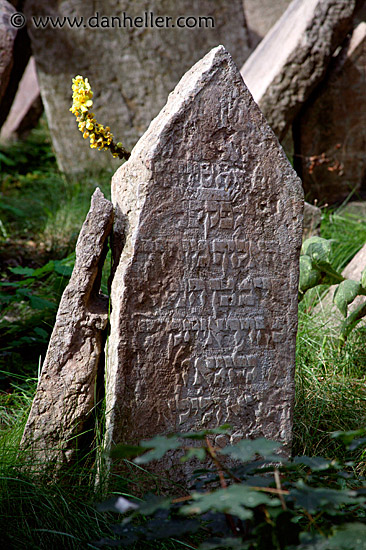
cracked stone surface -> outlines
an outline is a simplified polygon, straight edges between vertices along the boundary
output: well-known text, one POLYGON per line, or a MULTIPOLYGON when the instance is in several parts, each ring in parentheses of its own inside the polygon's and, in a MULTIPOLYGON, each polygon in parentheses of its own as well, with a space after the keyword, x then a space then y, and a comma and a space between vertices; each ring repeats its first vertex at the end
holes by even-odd
POLYGON ((324 78, 327 67, 336 48, 341 45, 352 26, 352 18, 356 9, 357 0, 293 0, 285 12, 247 60, 241 70, 244 80, 271 127, 280 141, 284 138, 290 125, 304 103, 318 84, 324 78))
POLYGON ((47 469, 52 473, 71 463, 75 457, 78 443, 77 436, 83 432, 91 412, 95 404, 95 385, 98 372, 98 366, 104 343, 104 332, 108 319, 108 298, 99 293, 101 272, 107 250, 106 240, 113 226, 113 207, 111 202, 106 199, 98 188, 93 195, 89 212, 80 232, 76 247, 76 261, 72 275, 61 299, 56 320, 43 366, 36 393, 22 439, 21 448, 27 450, 27 457, 32 456, 34 469, 47 469))
MULTIPOLYGON (((303 200, 302 186, 272 131, 248 91, 229 53, 221 46, 214 49, 187 72, 170 96, 166 105, 134 148, 130 159, 116 173, 112 181, 112 198, 116 211, 115 242, 124 244, 111 289, 112 315, 108 348, 106 389, 107 447, 120 442, 135 442, 156 434, 213 427, 229 422, 234 427, 233 442, 243 437, 266 436, 290 444, 294 393, 295 341, 297 326, 298 257, 301 244, 303 200)), ((171 464, 167 458, 166 470, 174 463, 174 452, 171 464)), ((215 443, 222 444, 223 435, 215 443)))
POLYGON ((93 2, 81 2, 77 0, 26 0, 24 10, 29 21, 32 15, 48 15, 64 17, 85 17, 84 22, 98 12, 99 20, 95 19, 90 22, 94 28, 64 26, 56 29, 51 26, 37 29, 34 25, 29 25, 32 47, 36 61, 42 97, 59 165, 64 172, 79 172, 92 167, 118 168, 122 161, 113 159, 109 152, 97 152, 91 149, 78 130, 75 118, 69 111, 71 104, 71 79, 79 74, 89 78, 94 95, 93 111, 100 123, 110 126, 113 133, 129 150, 133 147, 166 102, 166 98, 186 71, 213 47, 222 43, 232 54, 238 64, 242 64, 250 53, 243 9, 241 0, 192 0, 181 0, 176 3, 169 0, 156 0, 150 4, 143 0, 97 0, 93 2), (171 17, 174 23, 179 16, 206 16, 214 18, 215 28, 180 28, 176 25, 172 28, 151 27, 150 18, 151 12, 155 16, 171 17), (122 22, 123 13, 130 18, 143 17, 139 27, 129 28, 101 28, 102 17, 120 17, 122 22), (148 25, 145 24, 145 13, 148 25))

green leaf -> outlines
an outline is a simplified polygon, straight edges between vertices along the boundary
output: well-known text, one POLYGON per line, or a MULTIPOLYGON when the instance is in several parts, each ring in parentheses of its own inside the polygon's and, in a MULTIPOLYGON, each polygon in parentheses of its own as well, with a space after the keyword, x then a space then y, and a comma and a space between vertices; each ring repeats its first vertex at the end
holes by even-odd
POLYGON ((109 456, 112 458, 121 459, 130 459, 135 457, 146 452, 146 448, 139 446, 120 444, 111 449, 109 456))
POLYGON ((330 263, 332 254, 332 246, 333 240, 328 240, 317 236, 313 236, 308 239, 303 243, 301 251, 301 255, 308 255, 315 264, 319 265, 323 263, 330 263))
POLYGON ((9 272, 10 270, 13 274, 20 275, 24 275, 28 277, 32 277, 34 275, 35 269, 29 268, 30 267, 26 267, 16 266, 18 267, 10 268, 9 267, 9 272))
POLYGON ((16 166, 16 161, 15 161, 4 154, 5 153, 0 152, 0 163, 4 163, 7 166, 11 166, 9 167, 16 166))
POLYGON ((36 269, 34 272, 33 276, 38 278, 42 276, 47 273, 52 272, 54 269, 54 263, 52 260, 40 268, 36 269))
POLYGON ((157 436, 147 441, 141 441, 140 446, 146 449, 151 449, 151 451, 141 456, 140 456, 133 460, 137 464, 145 464, 153 460, 157 460, 163 457, 167 451, 175 449, 181 447, 181 443, 177 436, 157 436))
POLYGON ((67 277, 70 277, 72 273, 73 269, 73 267, 71 266, 62 264, 60 261, 55 261, 55 267, 54 269, 57 274, 67 277))
POLYGON ((299 289, 301 293, 304 293, 311 288, 319 284, 321 280, 321 274, 319 270, 313 267, 311 259, 308 255, 301 255, 300 258, 300 270, 299 289))
POLYGON ((183 433, 177 433, 178 437, 181 437, 185 439, 202 440, 205 439, 207 435, 226 434, 227 434, 232 430, 232 426, 229 424, 225 424, 215 429, 208 429, 200 431, 195 432, 183 433))
POLYGON ((39 310, 54 309, 57 307, 56 304, 48 300, 33 295, 29 297, 30 303, 31 308, 39 310))
POLYGON ((181 508, 180 512, 186 515, 193 514, 202 514, 208 511, 213 511, 231 514, 244 520, 253 518, 253 512, 247 508, 254 508, 260 505, 275 506, 279 506, 281 502, 277 499, 268 497, 264 492, 257 491, 245 485, 236 484, 224 489, 220 489, 208 494, 194 493, 192 495, 194 502, 181 508))
POLYGON ((361 275, 361 284, 364 290, 365 289, 366 291, 366 267, 365 267, 362 272, 361 275))
POLYGON ((366 428, 360 428, 360 429, 348 431, 338 431, 332 432, 331 437, 331 438, 335 439, 339 439, 347 446, 351 444, 357 438, 363 437, 366 436, 366 428))
POLYGON ((308 467, 313 471, 322 471, 330 468, 336 465, 334 461, 327 460, 322 457, 318 457, 316 456, 312 457, 302 456, 296 456, 293 460, 293 464, 302 464, 308 467))
POLYGON ((357 493, 355 491, 345 490, 339 490, 323 488, 314 488, 307 485, 301 480, 296 483, 296 489, 291 491, 291 495, 296 501, 297 505, 307 510, 311 514, 326 508, 328 514, 331 510, 338 509, 341 505, 348 504, 363 504, 364 500, 363 498, 357 497, 357 493))
POLYGON ((171 505, 171 498, 157 496, 155 495, 148 495, 145 500, 139 504, 139 512, 143 515, 150 515, 154 514, 158 510, 169 509, 171 505))
POLYGON ((193 448, 189 448, 185 455, 181 458, 181 462, 185 462, 191 459, 192 458, 196 458, 201 461, 205 460, 206 456, 206 449, 201 447, 196 447, 198 448, 191 447, 193 448))
POLYGON ((185 519, 181 518, 173 519, 174 518, 164 519, 156 518, 149 521, 145 525, 145 535, 146 539, 151 541, 165 539, 172 537, 180 537, 189 533, 195 533, 200 527, 200 523, 195 519, 185 519))
POLYGON ((356 522, 354 523, 346 523, 337 530, 334 536, 330 538, 326 545, 326 550, 366 550, 366 524, 356 522))
POLYGON ((225 454, 245 462, 252 460, 257 454, 265 458, 273 458, 273 454, 279 449, 281 448, 281 444, 277 442, 263 438, 259 438, 254 440, 247 439, 243 439, 233 446, 228 446, 218 451, 222 454, 225 454))
POLYGON ((353 310, 343 322, 341 327, 341 331, 340 342, 345 341, 347 337, 350 332, 359 322, 362 318, 366 316, 366 302, 363 302, 353 310))
POLYGON ((49 337, 48 333, 44 329, 37 327, 35 328, 34 329, 34 333, 44 341, 47 341, 49 337))
POLYGON ((253 547, 251 542, 246 542, 248 543, 243 542, 241 538, 215 538, 201 544, 198 548, 198 550, 220 550, 224 549, 231 550, 248 550, 253 547))
POLYGON ((333 301, 345 318, 347 314, 348 305, 353 302, 353 301, 360 292, 361 286, 359 282, 347 279, 339 284, 334 293, 333 301))

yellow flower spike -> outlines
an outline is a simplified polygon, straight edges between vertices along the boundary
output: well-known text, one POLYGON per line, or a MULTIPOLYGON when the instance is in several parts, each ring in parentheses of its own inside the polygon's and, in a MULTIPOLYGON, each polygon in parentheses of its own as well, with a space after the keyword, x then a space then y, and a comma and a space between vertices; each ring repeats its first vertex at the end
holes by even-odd
POLYGON ((114 143, 112 134, 109 125, 105 127, 97 122, 93 113, 89 111, 93 104, 92 98, 93 94, 88 78, 84 79, 81 75, 77 75, 72 81, 72 99, 73 101, 72 106, 69 110, 74 114, 78 123, 78 127, 82 134, 84 139, 90 138, 90 147, 93 149, 105 150, 109 149, 114 158, 118 157, 122 159, 129 159, 130 153, 123 148, 122 142, 114 143))

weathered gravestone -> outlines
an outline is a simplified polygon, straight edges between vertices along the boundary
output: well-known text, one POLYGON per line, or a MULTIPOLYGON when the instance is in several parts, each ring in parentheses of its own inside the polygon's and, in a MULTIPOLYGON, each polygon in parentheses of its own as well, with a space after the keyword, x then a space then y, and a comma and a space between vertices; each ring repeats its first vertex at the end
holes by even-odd
POLYGON ((75 459, 79 443, 78 438, 86 429, 88 421, 95 404, 95 388, 97 381, 99 363, 105 339, 104 331, 108 321, 108 298, 100 294, 101 269, 107 252, 106 241, 113 225, 113 208, 111 202, 106 199, 98 188, 92 198, 91 207, 80 233, 76 247, 76 262, 70 281, 63 294, 36 393, 21 443, 21 448, 27 450, 27 457, 32 459, 31 464, 33 468, 55 473, 75 459))
POLYGON ((324 76, 333 53, 342 42, 352 25, 352 18, 357 4, 356 0, 293 0, 285 12, 247 60, 241 71, 242 76, 254 98, 280 141, 284 138, 290 125, 304 103, 324 76))
POLYGON ((329 70, 326 78, 303 109, 294 126, 296 162, 296 166, 302 178, 305 191, 311 198, 332 203, 345 199, 352 190, 365 196, 366 190, 366 23, 362 22, 357 26, 346 46, 341 51, 329 70))
POLYGON ((273 133, 253 100, 229 54, 221 45, 211 51, 186 74, 169 97, 167 104, 134 148, 130 160, 117 171, 112 181, 112 195, 116 213, 115 242, 125 243, 113 281, 111 295, 111 329, 107 351, 106 411, 107 447, 119 442, 135 442, 155 434, 214 427, 229 422, 234 428, 233 440, 260 435, 290 443, 291 438, 297 311, 298 260, 301 243, 303 198, 301 184, 273 133))
POLYGON ((243 63, 250 53, 242 4, 242 0, 214 0, 183 0, 176 2, 157 0, 148 8, 145 0, 99 0, 92 2, 45 0, 26 0, 24 9, 28 19, 28 28, 37 65, 42 97, 59 165, 64 172, 78 172, 93 166, 110 168, 119 166, 120 160, 112 160, 110 153, 96 154, 82 138, 73 117, 69 111, 71 104, 71 79, 79 74, 88 77, 95 94, 93 110, 101 124, 110 125, 113 133, 128 149, 132 148, 165 103, 168 94, 182 75, 211 48, 221 42, 231 51, 237 63, 243 63), (77 18, 79 24, 71 26, 65 18, 63 28, 55 28, 50 23, 45 28, 32 25, 32 16, 43 16, 77 18))
POLYGON ((10 18, 16 10, 14 8, 10 3, 5 0, 0 0, 0 101, 1 101, 5 93, 8 84, 13 63, 13 54, 14 44, 17 32, 17 30, 10 23, 10 18))

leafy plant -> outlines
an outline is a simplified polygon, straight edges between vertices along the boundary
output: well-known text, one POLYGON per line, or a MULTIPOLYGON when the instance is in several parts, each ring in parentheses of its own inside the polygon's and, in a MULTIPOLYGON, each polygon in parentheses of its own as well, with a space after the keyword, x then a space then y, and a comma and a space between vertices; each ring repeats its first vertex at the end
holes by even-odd
POLYGON ((333 297, 333 302, 338 308, 345 319, 340 328, 340 343, 344 343, 349 333, 366 314, 366 303, 363 303, 356 307, 352 313, 348 314, 348 306, 354 301, 357 296, 366 295, 366 266, 362 272, 360 281, 346 279, 337 271, 332 267, 332 240, 328 240, 315 236, 308 238, 303 244, 301 252, 300 261, 299 301, 301 301, 308 290, 319 285, 337 285, 333 297))
MULTIPOLYGON (((144 544, 173 539, 183 546, 200 550, 228 549, 253 550, 289 550, 293 549, 346 550, 366 548, 366 490, 363 486, 364 478, 352 474, 352 461, 344 463, 319 457, 298 456, 291 460, 282 458, 280 443, 264 439, 246 440, 221 448, 215 448, 213 438, 218 433, 228 433, 227 426, 216 430, 207 430, 195 433, 158 436, 135 447, 119 445, 111 451, 112 459, 130 459, 133 452, 136 458, 132 462, 139 464, 161 459, 168 451, 183 450, 182 462, 192 455, 204 462, 204 467, 192 480, 193 488, 186 496, 180 497, 147 495, 141 500, 116 496, 98 506, 100 512, 113 512, 124 515, 122 522, 111 526, 115 538, 104 538, 92 544, 97 547, 114 546, 144 548, 144 544), (228 463, 226 457, 235 459, 228 463)), ((337 432, 331 436, 346 444, 350 450, 366 445, 366 428, 352 432, 337 432)))

